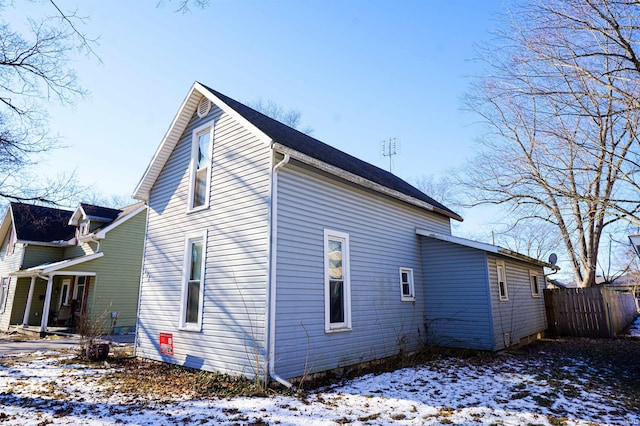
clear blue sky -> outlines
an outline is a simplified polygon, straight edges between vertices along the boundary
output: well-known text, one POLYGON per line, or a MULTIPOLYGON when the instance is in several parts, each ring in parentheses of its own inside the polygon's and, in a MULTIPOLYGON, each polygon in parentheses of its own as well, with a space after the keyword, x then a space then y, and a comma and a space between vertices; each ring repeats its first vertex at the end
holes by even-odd
MULTIPOLYGON (((313 128, 315 138, 386 169, 389 161, 381 155, 381 141, 395 136, 401 148, 394 160, 393 172, 408 181, 424 175, 442 175, 472 154, 472 142, 480 130, 471 124, 476 118, 462 111, 460 98, 470 83, 466 76, 478 70, 472 60, 474 44, 488 40, 502 6, 499 0, 479 1, 265 0, 212 0, 209 7, 186 14, 174 13, 177 3, 165 1, 156 8, 157 0, 120 2, 58 0, 61 7, 89 17, 82 29, 90 37, 100 37, 94 49, 104 63, 80 56, 74 64, 82 85, 91 93, 73 108, 50 107, 51 131, 60 135, 68 148, 48 156, 48 171, 76 171, 82 184, 92 185, 103 194, 131 195, 194 80, 199 81, 239 101, 272 100, 282 106, 301 111, 303 124, 313 128)), ((6 20, 17 24, 27 13, 52 12, 47 2, 30 5, 21 0, 2 12, 6 20)), ((465 212, 467 226, 474 226, 474 218, 465 212)))

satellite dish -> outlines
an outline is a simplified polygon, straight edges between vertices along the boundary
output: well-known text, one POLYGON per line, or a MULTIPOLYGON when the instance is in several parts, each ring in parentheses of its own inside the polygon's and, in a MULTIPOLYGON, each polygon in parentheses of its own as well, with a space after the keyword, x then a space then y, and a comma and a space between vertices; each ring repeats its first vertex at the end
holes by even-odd
POLYGON ((551 253, 549 257, 549 258, 548 262, 552 265, 556 265, 557 261, 557 255, 555 253, 551 253))

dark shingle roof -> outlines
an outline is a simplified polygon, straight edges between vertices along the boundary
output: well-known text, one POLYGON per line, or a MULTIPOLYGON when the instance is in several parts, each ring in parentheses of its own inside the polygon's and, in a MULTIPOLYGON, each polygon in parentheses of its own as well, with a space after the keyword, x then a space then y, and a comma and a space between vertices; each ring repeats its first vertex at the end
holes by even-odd
POLYGON ((56 241, 67 240, 73 237, 75 232, 75 227, 67 225, 72 213, 71 211, 48 207, 24 204, 13 202, 11 204, 12 216, 18 240, 44 242, 52 242, 56 241))
POLYGON ((108 222, 115 220, 122 212, 123 210, 103 207, 84 203, 80 203, 83 210, 90 219, 101 221, 108 222))
POLYGON ((456 213, 398 177, 387 171, 330 146, 310 136, 292 128, 218 92, 206 86, 202 85, 213 94, 224 102, 276 142, 289 148, 373 182, 427 203, 444 211, 451 213, 455 217, 459 217, 456 213))

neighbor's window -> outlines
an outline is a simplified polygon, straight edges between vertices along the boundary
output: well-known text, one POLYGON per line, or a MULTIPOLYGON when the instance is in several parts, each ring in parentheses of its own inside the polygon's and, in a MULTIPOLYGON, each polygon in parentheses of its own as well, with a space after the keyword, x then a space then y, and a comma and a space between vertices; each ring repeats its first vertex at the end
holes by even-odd
POLYGON ((347 330, 351 328, 351 318, 349 255, 349 236, 345 233, 334 231, 324 230, 325 263, 325 331, 347 330))
POLYGON ((503 261, 497 261, 497 276, 499 295, 500 300, 504 300, 504 301, 508 300, 508 294, 506 276, 506 272, 505 265, 503 261))
POLYGON ((1 278, 0 279, 0 313, 4 313, 8 296, 8 295, 10 279, 11 278, 5 277, 1 278))
POLYGON ((540 295, 540 291, 538 277, 537 273, 534 271, 530 271, 530 278, 531 292, 532 296, 537 297, 541 296, 540 295))
POLYGON ((196 235, 188 236, 185 243, 185 254, 184 263, 180 326, 185 329, 199 331, 201 330, 203 295, 205 263, 206 247, 206 233, 201 233, 196 235))
POLYGON ((415 299, 414 285, 413 274, 413 269, 409 268, 400 268, 400 274, 401 296, 401 301, 414 301, 415 299))
POLYGON ((190 209, 206 208, 209 203, 209 198, 211 174, 211 164, 213 128, 209 125, 194 130, 193 134, 192 149, 192 162, 190 192, 190 209))
POLYGON ((15 246, 15 240, 16 234, 15 236, 15 232, 12 227, 9 232, 9 235, 6 250, 6 255, 10 255, 13 254, 15 246))

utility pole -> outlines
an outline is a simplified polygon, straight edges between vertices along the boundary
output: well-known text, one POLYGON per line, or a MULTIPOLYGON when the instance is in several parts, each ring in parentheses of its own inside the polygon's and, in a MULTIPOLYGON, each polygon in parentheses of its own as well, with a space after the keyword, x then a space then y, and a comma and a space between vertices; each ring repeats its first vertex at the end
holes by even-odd
POLYGON ((392 156, 397 154, 396 143, 396 138, 390 138, 387 140, 382 140, 382 153, 384 157, 389 157, 389 172, 392 172, 392 156))

